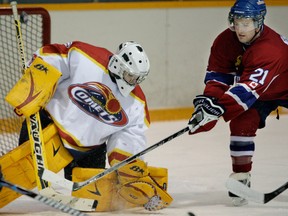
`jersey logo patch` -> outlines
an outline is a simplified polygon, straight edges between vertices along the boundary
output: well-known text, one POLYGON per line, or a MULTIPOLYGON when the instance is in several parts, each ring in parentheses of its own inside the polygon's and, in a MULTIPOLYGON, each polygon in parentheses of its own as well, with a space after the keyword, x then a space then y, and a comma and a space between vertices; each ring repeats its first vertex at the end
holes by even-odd
POLYGON ((71 100, 75 104, 83 111, 89 115, 92 116, 102 122, 108 124, 115 126, 123 126, 128 123, 128 119, 126 114, 122 108, 120 103, 115 97, 109 87, 103 84, 96 82, 86 82, 88 83, 70 85, 68 89, 68 93, 71 100))

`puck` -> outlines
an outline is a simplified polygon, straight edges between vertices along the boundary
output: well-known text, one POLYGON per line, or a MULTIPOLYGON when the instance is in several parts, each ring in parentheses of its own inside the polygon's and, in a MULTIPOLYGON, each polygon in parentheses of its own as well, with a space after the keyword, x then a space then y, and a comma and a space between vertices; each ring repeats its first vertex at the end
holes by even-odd
POLYGON ((191 216, 195 216, 195 214, 191 212, 188 212, 188 215, 191 216))

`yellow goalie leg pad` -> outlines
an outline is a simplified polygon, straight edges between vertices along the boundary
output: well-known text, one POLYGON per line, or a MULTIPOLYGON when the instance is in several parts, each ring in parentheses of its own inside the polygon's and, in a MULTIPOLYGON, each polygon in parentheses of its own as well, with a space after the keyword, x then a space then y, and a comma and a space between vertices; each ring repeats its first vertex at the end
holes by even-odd
POLYGON ((145 176, 135 181, 126 183, 121 187, 120 188, 118 192, 122 198, 129 202, 139 206, 144 206, 146 209, 151 210, 158 210, 169 206, 173 200, 173 198, 164 190, 149 176, 145 176))
MULTIPOLYGON (((18 185, 22 186, 28 189, 32 189, 36 186, 36 182, 34 168, 32 159, 30 143, 27 141, 13 150, 8 153, 4 155, 0 158, 0 163, 2 168, 2 172, 6 180, 18 185)), ((69 152, 64 148, 58 135, 57 130, 54 124, 51 124, 43 130, 43 134, 45 145, 47 157, 48 167, 52 172, 58 172, 71 162, 73 159, 69 152)), ((0 209, 17 198, 21 195, 4 187, 0 193, 0 209)))
MULTIPOLYGON (((139 160, 137 161, 126 165, 126 166, 119 168, 118 172, 118 176, 120 184, 120 188, 118 192, 121 197, 127 201, 131 203, 139 206, 143 206, 149 210, 158 210, 163 208, 168 207, 173 200, 171 196, 167 192, 167 191, 158 184, 149 174, 149 170, 146 163, 143 161, 139 160)), ((167 184, 164 183, 164 186, 167 186, 167 184)), ((153 171, 156 173, 156 170, 153 171)))
MULTIPOLYGON (((72 196, 83 198, 87 198, 95 200, 97 200, 97 204, 96 209, 95 211, 99 212, 110 211, 114 210, 112 205, 113 199, 113 197, 115 197, 117 193, 117 187, 116 189, 117 179, 116 174, 117 173, 113 172, 96 181, 88 185, 87 185, 80 189, 72 192, 72 196)), ((72 181, 75 182, 79 182, 84 181, 95 175, 104 171, 104 169, 87 168, 83 168, 77 167, 73 169, 72 174, 72 181)))
POLYGON ((18 115, 24 114, 24 116, 29 117, 37 112, 47 104, 53 95, 55 91, 57 84, 58 80, 62 74, 54 67, 44 62, 41 58, 36 57, 30 66, 26 69, 24 74, 21 78, 10 91, 5 98, 7 102, 13 106, 18 115))
MULTIPOLYGON (((140 205, 129 202, 121 196, 118 192, 120 186, 118 180, 117 173, 113 172, 94 182, 88 185, 87 185, 80 189, 72 192, 72 196, 83 198, 87 198, 99 201, 96 207, 96 212, 105 212, 118 210, 132 208, 140 205)), ((79 182, 84 181, 104 171, 104 169, 81 168, 77 167, 73 169, 72 180, 75 182, 79 182)), ((148 166, 148 172, 150 172, 151 177, 154 178, 158 185, 163 185, 167 188, 167 169, 165 168, 152 167, 148 166)))
POLYGON ((148 166, 149 176, 151 176, 153 179, 163 190, 167 191, 168 187, 168 170, 167 168, 163 168, 155 167, 148 166))

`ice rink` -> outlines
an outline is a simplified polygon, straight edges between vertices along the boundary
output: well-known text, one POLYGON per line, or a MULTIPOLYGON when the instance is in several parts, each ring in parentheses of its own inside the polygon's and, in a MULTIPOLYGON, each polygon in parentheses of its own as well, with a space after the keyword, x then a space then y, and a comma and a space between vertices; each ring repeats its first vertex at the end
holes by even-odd
MULTIPOLYGON (((237 207, 232 206, 225 187, 225 182, 231 172, 231 165, 229 147, 229 135, 228 124, 221 119, 213 130, 209 132, 191 136, 184 134, 174 139, 145 155, 149 165, 156 166, 167 167, 169 171, 168 191, 173 196, 174 200, 170 207, 160 211, 154 212, 150 212, 140 208, 114 212, 100 213, 89 213, 89 215, 150 216, 188 216, 188 212, 192 212, 197 216, 282 216, 288 216, 288 190, 284 192, 273 200, 266 204, 261 204, 249 203, 247 206, 237 207)), ((278 187, 288 181, 288 115, 281 115, 278 121, 274 115, 268 118, 266 128, 259 130, 255 140, 256 146, 252 174, 252 188, 262 192, 270 192, 278 187)), ((28 197, 23 196, 1 209, 0 214, 4 216, 25 215, 37 215, 42 216, 49 215, 58 216, 66 214, 35 201, 28 197)), ((151 145, 186 127, 187 121, 173 121, 171 122, 156 122, 151 124, 151 128, 147 131, 148 144, 151 145)))

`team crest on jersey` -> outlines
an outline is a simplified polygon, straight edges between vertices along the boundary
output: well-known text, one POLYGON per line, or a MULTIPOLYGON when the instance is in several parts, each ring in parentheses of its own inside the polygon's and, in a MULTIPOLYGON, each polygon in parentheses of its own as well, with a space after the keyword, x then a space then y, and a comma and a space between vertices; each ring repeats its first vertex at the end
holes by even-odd
POLYGON ((242 55, 238 55, 240 56, 237 56, 235 64, 236 67, 239 67, 241 65, 242 59, 242 55))
POLYGON ((122 126, 127 124, 128 119, 126 114, 122 108, 120 103, 115 97, 112 92, 110 88, 103 84, 96 82, 86 82, 88 83, 70 85, 68 89, 68 93, 70 98, 73 102, 75 104, 82 110, 91 116, 95 117, 95 118, 104 123, 116 126, 122 126))

